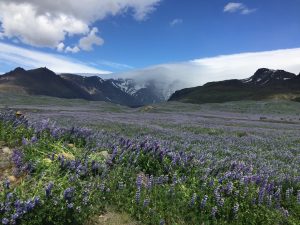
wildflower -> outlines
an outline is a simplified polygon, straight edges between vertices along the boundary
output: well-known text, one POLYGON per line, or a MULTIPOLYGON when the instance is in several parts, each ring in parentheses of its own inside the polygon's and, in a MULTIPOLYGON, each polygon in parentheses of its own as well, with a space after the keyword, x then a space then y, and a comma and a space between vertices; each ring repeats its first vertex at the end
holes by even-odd
POLYGON ((227 193, 227 194, 231 194, 233 190, 234 186, 232 182, 229 182, 227 185, 226 189, 227 193))
POLYGON ((45 188, 46 197, 50 197, 52 189, 54 185, 53 182, 50 182, 45 188))
POLYGON ((72 200, 74 194, 74 190, 75 191, 73 187, 69 188, 67 188, 64 192, 64 199, 69 202, 72 200))
POLYGON ((142 186, 142 179, 143 179, 142 175, 138 175, 136 183, 137 188, 141 188, 142 186))
POLYGON ((219 207, 223 207, 225 202, 224 198, 220 198, 218 202, 217 202, 219 207))
POLYGON ((300 203, 300 190, 298 190, 297 193, 297 201, 299 205, 300 203))
POLYGON ((193 206, 195 203, 197 196, 197 195, 195 192, 192 197, 190 202, 190 206, 193 206))
POLYGON ((10 181, 7 179, 6 179, 3 184, 5 189, 9 189, 10 187, 10 181))
POLYGON ((136 192, 135 198, 137 204, 138 202, 139 204, 141 195, 141 190, 139 187, 136 192))
POLYGON ((13 195, 13 193, 9 192, 11 193, 9 193, 6 195, 7 201, 11 201, 9 200, 12 199, 13 195))
POLYGON ((36 136, 33 136, 31 139, 31 143, 36 143, 38 140, 36 136))
POLYGON ((34 196, 33 202, 34 200, 34 204, 35 206, 40 204, 40 198, 41 197, 37 196, 35 198, 34 196))
POLYGON ((143 206, 146 207, 149 205, 150 201, 149 199, 145 199, 143 203, 143 206))
POLYGON ((236 203, 233 208, 233 213, 235 217, 237 216, 239 209, 239 205, 240 204, 236 203))
POLYGON ((72 209, 74 206, 74 204, 72 203, 68 203, 70 204, 67 204, 68 209, 72 209))
POLYGON ((153 176, 152 174, 148 180, 147 185, 146 189, 147 188, 149 190, 152 188, 153 184, 153 176))
POLYGON ((163 219, 161 219, 159 223, 159 225, 165 225, 165 220, 163 219))
POLYGON ((272 195, 268 195, 270 196, 267 196, 267 204, 270 208, 272 205, 272 195))
POLYGON ((265 191, 265 187, 261 187, 258 194, 258 204, 262 204, 264 200, 265 191))
POLYGON ((201 202, 201 208, 205 208, 208 198, 208 197, 209 196, 205 195, 201 202))
POLYGON ((24 146, 28 145, 28 143, 27 139, 23 137, 22 140, 22 145, 24 145, 24 146))
POLYGON ((2 220, 2 224, 5 225, 9 224, 9 220, 7 218, 3 218, 2 220))

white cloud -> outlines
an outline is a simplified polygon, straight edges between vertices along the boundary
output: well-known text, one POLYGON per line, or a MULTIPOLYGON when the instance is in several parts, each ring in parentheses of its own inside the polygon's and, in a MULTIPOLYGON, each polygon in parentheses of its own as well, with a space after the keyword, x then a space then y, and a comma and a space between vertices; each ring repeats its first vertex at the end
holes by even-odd
POLYGON ((241 3, 231 2, 224 6, 224 12, 233 13, 237 13, 235 12, 240 13, 246 15, 252 13, 256 11, 256 9, 252 9, 248 8, 245 4, 241 3))
POLYGON ((95 45, 99 45, 99 46, 104 44, 104 40, 101 37, 97 36, 98 29, 95 27, 94 27, 87 36, 80 39, 79 43, 79 47, 84 50, 89 51, 91 51, 94 44, 95 45))
POLYGON ((93 68, 95 67, 88 66, 81 62, 72 59, 67 57, 63 57, 59 55, 43 53, 38 51, 29 50, 24 48, 18 47, 12 45, 6 44, 0 42, 0 64, 8 64, 15 67, 20 66, 24 67, 27 69, 42 67, 46 67, 58 73, 93 73, 104 74, 108 74, 111 72, 93 68))
POLYGON ((62 42, 58 44, 56 48, 58 52, 63 52, 65 47, 64 43, 62 42))
POLYGON ((65 39, 66 34, 72 35, 77 34, 87 33, 89 30, 88 25, 81 21, 71 16, 66 16, 62 14, 58 15, 54 15, 50 13, 46 13, 42 15, 38 15, 33 5, 27 4, 22 4, 8 3, 0 2, 0 19, 2 23, 4 37, 12 38, 16 37, 24 43, 34 46, 41 47, 55 47, 61 42, 65 39))
POLYGON ((97 64, 104 66, 105 66, 116 69, 120 70, 123 69, 131 69, 135 68, 129 65, 118 63, 113 62, 104 60, 100 60, 96 62, 98 63, 97 64))
POLYGON ((253 75, 258 68, 282 69, 297 74, 300 72, 300 48, 296 48, 294 49, 289 49, 270 51, 249 53, 245 53, 230 55, 219 56, 210 58, 205 58, 189 61, 177 63, 158 65, 139 70, 131 71, 124 73, 115 74, 112 76, 117 77, 134 78, 141 81, 146 80, 156 80, 167 85, 176 84, 173 88, 178 89, 202 85, 208 82, 230 79, 242 79, 247 78, 253 75))
POLYGON ((77 46, 72 47, 68 46, 67 46, 65 50, 66 53, 70 53, 68 52, 74 53, 78 53, 80 50, 81 49, 77 46))
POLYGON ((26 44, 39 47, 45 47, 56 48, 59 43, 63 42, 67 36, 78 35, 83 36, 90 32, 89 27, 95 22, 103 19, 109 16, 115 16, 124 13, 133 12, 133 17, 137 20, 142 20, 146 19, 148 14, 152 12, 161 0, 85 0, 84 2, 72 0, 1 0, 0 5, 0 29, 5 37, 12 38, 16 37, 26 44))
POLYGON ((183 23, 183 20, 181 19, 177 19, 179 18, 175 19, 170 22, 170 26, 173 27, 177 25, 179 25, 183 23))

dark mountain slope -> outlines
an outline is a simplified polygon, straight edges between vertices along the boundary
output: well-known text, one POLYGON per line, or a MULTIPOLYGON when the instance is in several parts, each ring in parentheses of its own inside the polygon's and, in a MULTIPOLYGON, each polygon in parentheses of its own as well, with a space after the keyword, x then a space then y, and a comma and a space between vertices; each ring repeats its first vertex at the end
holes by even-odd
POLYGON ((3 90, 13 92, 24 92, 28 94, 37 95, 43 95, 64 98, 79 98, 90 99, 90 95, 79 87, 67 81, 46 68, 41 68, 27 71, 21 68, 16 68, 16 69, 0 77, 0 91, 3 90), (9 90, 5 88, 9 86, 9 90))
POLYGON ((132 80, 116 79, 118 80, 110 79, 104 80, 97 76, 84 77, 82 76, 71 74, 64 74, 58 75, 46 68, 41 68, 27 71, 21 68, 16 68, 15 70, 0 76, 0 92, 19 93, 33 95, 42 95, 63 98, 77 98, 95 101, 105 101, 128 106, 134 107, 155 102, 154 103, 164 101, 156 96, 155 91, 155 87, 146 87, 137 89, 137 84, 132 80))
POLYGON ((62 74, 61 77, 73 84, 78 86, 88 92, 92 100, 97 100, 107 101, 115 103, 127 105, 132 106, 138 106, 142 104, 135 98, 129 94, 125 92, 111 82, 111 80, 103 80, 102 78, 95 76, 87 77, 83 77, 78 75, 70 74, 62 74))
POLYGON ((208 103, 221 102, 245 100, 253 100, 276 99, 300 100, 300 76, 281 70, 271 70, 263 68, 258 70, 254 75, 247 79, 241 80, 229 80, 217 82, 211 82, 199 87, 184 89, 176 92, 170 97, 169 101, 177 101, 193 103, 208 103))

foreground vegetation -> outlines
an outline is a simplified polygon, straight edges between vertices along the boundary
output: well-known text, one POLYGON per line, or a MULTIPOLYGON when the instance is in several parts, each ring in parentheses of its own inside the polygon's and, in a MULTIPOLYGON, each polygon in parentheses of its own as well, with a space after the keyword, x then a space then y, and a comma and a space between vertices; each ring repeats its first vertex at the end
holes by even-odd
MULTIPOLYGON (((178 125, 169 120, 166 124, 160 125, 165 129, 154 132, 151 127, 147 127, 147 133, 153 133, 152 137, 142 135, 134 137, 135 132, 142 133, 142 128, 122 124, 116 125, 106 123, 105 130, 111 129, 112 133, 104 131, 98 132, 82 128, 61 128, 48 120, 27 121, 23 116, 17 116, 15 112, 3 111, 0 116, 0 149, 6 146, 13 150, 9 153, 11 161, 7 174, 3 178, 0 196, 0 221, 4 224, 84 224, 95 215, 99 215, 112 208, 116 211, 124 212, 143 224, 299 224, 300 218, 299 148, 300 143, 296 128, 283 132, 279 137, 272 123, 261 122, 269 126, 260 136, 248 128, 240 127, 236 130, 204 123, 201 128, 192 120, 196 115, 191 116, 191 124, 178 125)), ((153 111, 159 119, 163 117, 159 112, 153 111)), ((253 124, 239 124, 249 127, 253 124)), ((102 129, 99 123, 95 128, 102 129)), ((89 117, 92 123, 94 118, 89 117)))

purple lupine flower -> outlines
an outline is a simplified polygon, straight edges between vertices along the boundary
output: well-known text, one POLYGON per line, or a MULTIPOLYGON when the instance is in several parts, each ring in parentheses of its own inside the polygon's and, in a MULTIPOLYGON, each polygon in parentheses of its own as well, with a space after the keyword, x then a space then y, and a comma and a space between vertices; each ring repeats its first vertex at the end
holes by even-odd
POLYGON ((218 202, 217 201, 218 206, 222 208, 224 206, 225 200, 224 198, 220 198, 218 202))
POLYGON ((208 197, 209 196, 205 195, 202 200, 201 203, 201 208, 205 208, 208 198, 208 197))
POLYGON ((263 186, 261 187, 260 187, 258 195, 258 204, 262 204, 264 200, 265 192, 265 187, 263 186))
POLYGON ((10 181, 7 179, 6 178, 3 184, 3 185, 5 189, 9 189, 10 187, 10 181))
POLYGON ((268 195, 270 196, 267 196, 267 203, 268 207, 272 207, 272 195, 268 195))
POLYGON ((290 196, 293 195, 293 188, 289 189, 287 189, 286 192, 286 199, 289 200, 290 200, 290 196))
POLYGON ((36 143, 38 140, 36 136, 33 136, 31 139, 31 143, 36 143))
POLYGON ((9 192, 6 196, 7 201, 10 201, 13 197, 13 193, 9 192))
POLYGON ((226 190, 227 194, 231 194, 233 190, 234 186, 232 182, 229 182, 226 187, 226 190))
POLYGON ((235 218, 236 217, 238 213, 239 209, 239 205, 240 204, 236 203, 233 208, 233 213, 235 218))
POLYGON ((72 200, 74 193, 75 189, 73 187, 69 187, 71 188, 68 188, 65 190, 63 196, 64 194, 64 199, 69 202, 72 200))
POLYGON ((138 175, 136 182, 136 184, 137 188, 141 188, 142 186, 142 179, 143 179, 142 175, 138 175))
POLYGON ((28 212, 32 210, 35 206, 34 202, 32 200, 28 200, 25 202, 24 209, 25 207, 25 212, 28 212))
POLYGON ((40 198, 41 197, 37 196, 35 198, 34 196, 33 202, 34 200, 34 204, 35 206, 40 204, 40 198))
POLYGON ((197 195, 195 192, 192 197, 190 202, 190 206, 194 206, 195 205, 196 197, 197 199, 197 195))
POLYGON ((51 194, 52 189, 54 185, 53 181, 52 183, 51 181, 45 188, 46 197, 49 198, 51 194))
POLYGON ((141 193, 141 188, 138 188, 136 192, 135 198, 137 205, 140 201, 141 193))
POLYGON ((7 218, 3 218, 2 220, 2 224, 5 225, 9 224, 9 220, 7 218))
POLYGON ((163 219, 161 219, 159 223, 159 225, 165 225, 165 220, 163 219))
POLYGON ((103 192, 104 192, 105 188, 105 183, 101 183, 99 186, 100 191, 103 192))
POLYGON ((148 207, 149 203, 150 205, 150 200, 147 198, 146 198, 143 203, 143 207, 148 207))
POLYGON ((297 193, 297 201, 299 205, 300 203, 300 190, 298 190, 297 193))
POLYGON ((68 209, 73 209, 74 205, 73 203, 68 203, 67 206, 68 209))
POLYGON ((88 195, 87 197, 86 195, 83 199, 83 205, 88 205, 89 199, 88 195))
POLYGON ((149 178, 147 183, 147 187, 145 187, 149 190, 152 188, 153 184, 153 176, 152 174, 149 178))
POLYGON ((28 146, 28 142, 26 138, 22 137, 22 145, 26 146, 27 144, 28 146))
POLYGON ((14 220, 17 220, 19 217, 20 219, 20 214, 19 213, 15 213, 11 216, 12 220, 16 221, 14 220))
POLYGON ((173 184, 176 185, 178 181, 177 178, 177 174, 174 174, 173 177, 173 184))

